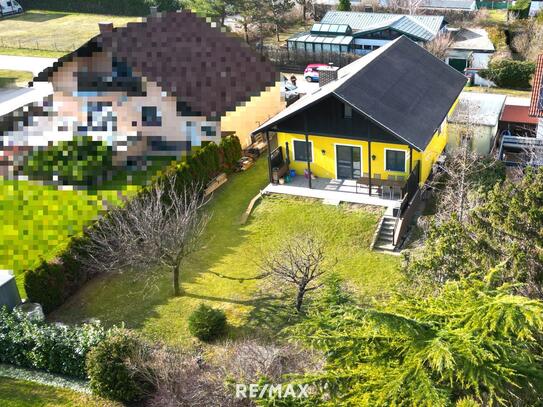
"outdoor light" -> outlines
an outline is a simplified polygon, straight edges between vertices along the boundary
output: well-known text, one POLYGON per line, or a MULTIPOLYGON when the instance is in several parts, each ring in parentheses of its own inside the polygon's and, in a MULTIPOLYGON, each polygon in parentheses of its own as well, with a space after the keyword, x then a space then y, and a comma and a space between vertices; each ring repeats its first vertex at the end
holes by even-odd
POLYGON ((376 155, 372 155, 371 157, 374 162, 376 159, 376 155))
POLYGON ((322 155, 325 155, 326 154, 326 150, 324 149, 321 150, 322 155))

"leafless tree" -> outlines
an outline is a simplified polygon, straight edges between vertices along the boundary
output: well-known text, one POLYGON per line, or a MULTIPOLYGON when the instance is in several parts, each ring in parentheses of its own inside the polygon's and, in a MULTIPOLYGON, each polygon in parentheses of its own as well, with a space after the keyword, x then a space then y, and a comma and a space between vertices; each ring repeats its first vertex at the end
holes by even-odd
POLYGON ((296 2, 302 9, 302 14, 303 22, 305 23, 307 19, 307 11, 310 5, 311 5, 311 1, 309 0, 296 0, 296 2))
POLYGON ((126 202, 124 206, 112 209, 102 218, 86 230, 85 251, 86 255, 82 260, 90 269, 105 272, 132 270, 140 273, 148 282, 165 268, 172 273, 174 295, 178 296, 181 292, 179 279, 183 260, 197 248, 197 243, 207 223, 209 216, 201 209, 206 202, 200 185, 195 184, 180 188, 176 184, 176 176, 172 174, 164 176, 143 192, 126 202))
POLYGON ((326 271, 323 267, 323 263, 325 259, 324 246, 319 240, 312 236, 298 236, 288 243, 274 255, 267 259, 262 266, 263 272, 282 282, 295 286, 297 292, 295 303, 296 310, 300 313, 305 294, 320 288, 323 284, 319 282, 319 277, 323 275, 326 271))
POLYGON ((425 0, 388 0, 387 4, 388 4, 387 8, 394 10, 400 10, 410 15, 414 15, 418 12, 424 1, 425 0))
POLYGON ((438 35, 431 41, 425 43, 424 48, 439 59, 443 60, 447 57, 447 52, 452 42, 451 33, 444 33, 438 35))

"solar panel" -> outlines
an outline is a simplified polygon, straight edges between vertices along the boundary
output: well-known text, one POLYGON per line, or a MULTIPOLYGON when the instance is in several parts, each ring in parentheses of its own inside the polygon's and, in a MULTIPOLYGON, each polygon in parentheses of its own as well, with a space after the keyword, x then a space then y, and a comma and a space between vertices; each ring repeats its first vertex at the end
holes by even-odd
POLYGON ((540 87, 540 91, 538 103, 538 110, 543 110, 543 82, 540 87))

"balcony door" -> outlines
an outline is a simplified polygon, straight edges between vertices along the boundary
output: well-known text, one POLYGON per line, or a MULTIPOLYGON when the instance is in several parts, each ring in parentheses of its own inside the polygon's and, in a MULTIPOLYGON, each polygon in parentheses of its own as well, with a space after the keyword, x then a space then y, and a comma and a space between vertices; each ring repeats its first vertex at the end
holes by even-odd
POLYGON ((362 155, 361 147, 344 145, 336 145, 336 173, 338 179, 356 179, 361 177, 361 173, 362 163, 361 159, 362 155))

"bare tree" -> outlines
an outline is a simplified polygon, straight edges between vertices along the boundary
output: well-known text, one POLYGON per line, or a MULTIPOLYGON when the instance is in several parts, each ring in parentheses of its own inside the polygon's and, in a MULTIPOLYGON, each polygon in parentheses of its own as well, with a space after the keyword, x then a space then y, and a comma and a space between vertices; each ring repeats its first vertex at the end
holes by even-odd
POLYGON ((124 206, 112 209, 102 218, 85 231, 87 239, 83 239, 85 256, 81 261, 91 269, 106 272, 132 270, 141 273, 146 279, 150 279, 165 268, 172 272, 174 295, 178 296, 181 292, 179 279, 183 260, 196 249, 198 240, 206 226, 209 216, 203 212, 202 207, 206 202, 200 185, 190 185, 180 189, 177 185, 175 173, 163 177, 143 192, 126 202, 124 206))
POLYGON ((406 13, 410 15, 416 15, 419 10, 424 1, 425 0, 388 0, 387 4, 387 8, 394 10, 399 10, 406 13))
POLYGON ((264 263, 262 267, 265 273, 281 281, 295 286, 297 293, 295 303, 296 310, 300 313, 305 294, 320 288, 323 284, 318 281, 320 276, 324 275, 323 263, 325 259, 323 243, 311 236, 300 236, 295 238, 273 256, 267 259, 264 263))
POLYGON ((424 48, 439 59, 443 60, 447 57, 447 52, 452 42, 451 33, 444 33, 438 35, 431 41, 425 43, 424 48))
POLYGON ((307 12, 308 8, 311 4, 311 1, 309 0, 296 0, 296 3, 301 6, 302 10, 302 16, 304 25, 307 19, 307 12))

